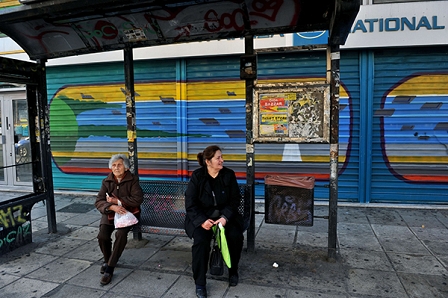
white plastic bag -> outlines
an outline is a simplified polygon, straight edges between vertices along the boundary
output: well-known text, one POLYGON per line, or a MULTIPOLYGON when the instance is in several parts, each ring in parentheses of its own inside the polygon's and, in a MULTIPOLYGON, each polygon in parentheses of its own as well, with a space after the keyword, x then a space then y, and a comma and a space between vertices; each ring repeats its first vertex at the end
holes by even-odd
POLYGON ((131 226, 137 224, 138 222, 137 218, 130 212, 128 210, 125 214, 121 214, 115 213, 114 220, 115 229, 116 228, 122 228, 131 226))

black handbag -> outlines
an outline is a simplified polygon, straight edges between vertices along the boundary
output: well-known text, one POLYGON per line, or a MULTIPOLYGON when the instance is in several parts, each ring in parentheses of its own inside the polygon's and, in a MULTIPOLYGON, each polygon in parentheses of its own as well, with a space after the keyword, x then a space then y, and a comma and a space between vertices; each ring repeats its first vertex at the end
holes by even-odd
POLYGON ((212 250, 210 255, 209 266, 209 271, 211 275, 220 276, 222 276, 224 272, 224 263, 223 259, 222 254, 216 241, 216 237, 214 235, 213 240, 214 238, 212 250))

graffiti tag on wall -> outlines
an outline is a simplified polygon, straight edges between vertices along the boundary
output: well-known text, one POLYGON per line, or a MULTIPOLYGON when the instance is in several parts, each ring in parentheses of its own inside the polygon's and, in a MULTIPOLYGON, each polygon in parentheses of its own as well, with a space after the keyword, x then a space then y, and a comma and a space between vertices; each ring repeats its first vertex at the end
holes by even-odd
POLYGON ((7 252, 31 242, 32 241, 31 226, 30 216, 29 212, 26 212, 22 205, 18 205, 14 206, 11 206, 0 210, 0 253, 7 252))

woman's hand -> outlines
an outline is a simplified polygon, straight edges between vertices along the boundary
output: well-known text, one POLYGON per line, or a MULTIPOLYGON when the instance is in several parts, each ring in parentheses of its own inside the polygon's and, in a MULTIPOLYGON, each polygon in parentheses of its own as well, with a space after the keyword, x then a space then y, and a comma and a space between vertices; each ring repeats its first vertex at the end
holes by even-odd
POLYGON ((213 224, 217 224, 221 223, 223 227, 224 226, 225 226, 227 222, 227 220, 225 218, 221 217, 217 220, 213 222, 215 223, 213 224))
POLYGON ((210 219, 206 220, 201 226, 202 228, 206 230, 210 230, 213 226, 214 225, 214 221, 210 219))
POLYGON ((118 205, 118 198, 112 194, 112 196, 106 195, 106 198, 107 202, 115 205, 118 205))
POLYGON ((128 211, 123 207, 118 205, 111 205, 109 208, 109 210, 113 211, 119 214, 124 214, 128 211))

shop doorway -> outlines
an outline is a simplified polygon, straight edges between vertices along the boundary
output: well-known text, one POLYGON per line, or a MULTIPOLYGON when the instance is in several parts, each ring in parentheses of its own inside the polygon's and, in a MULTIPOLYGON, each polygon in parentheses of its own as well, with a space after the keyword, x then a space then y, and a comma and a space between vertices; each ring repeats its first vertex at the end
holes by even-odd
POLYGON ((28 189, 32 187, 32 176, 31 153, 31 148, 29 138, 28 107, 26 96, 26 92, 24 88, 12 88, 17 90, 0 91, 0 184, 2 188, 23 189, 28 189))

